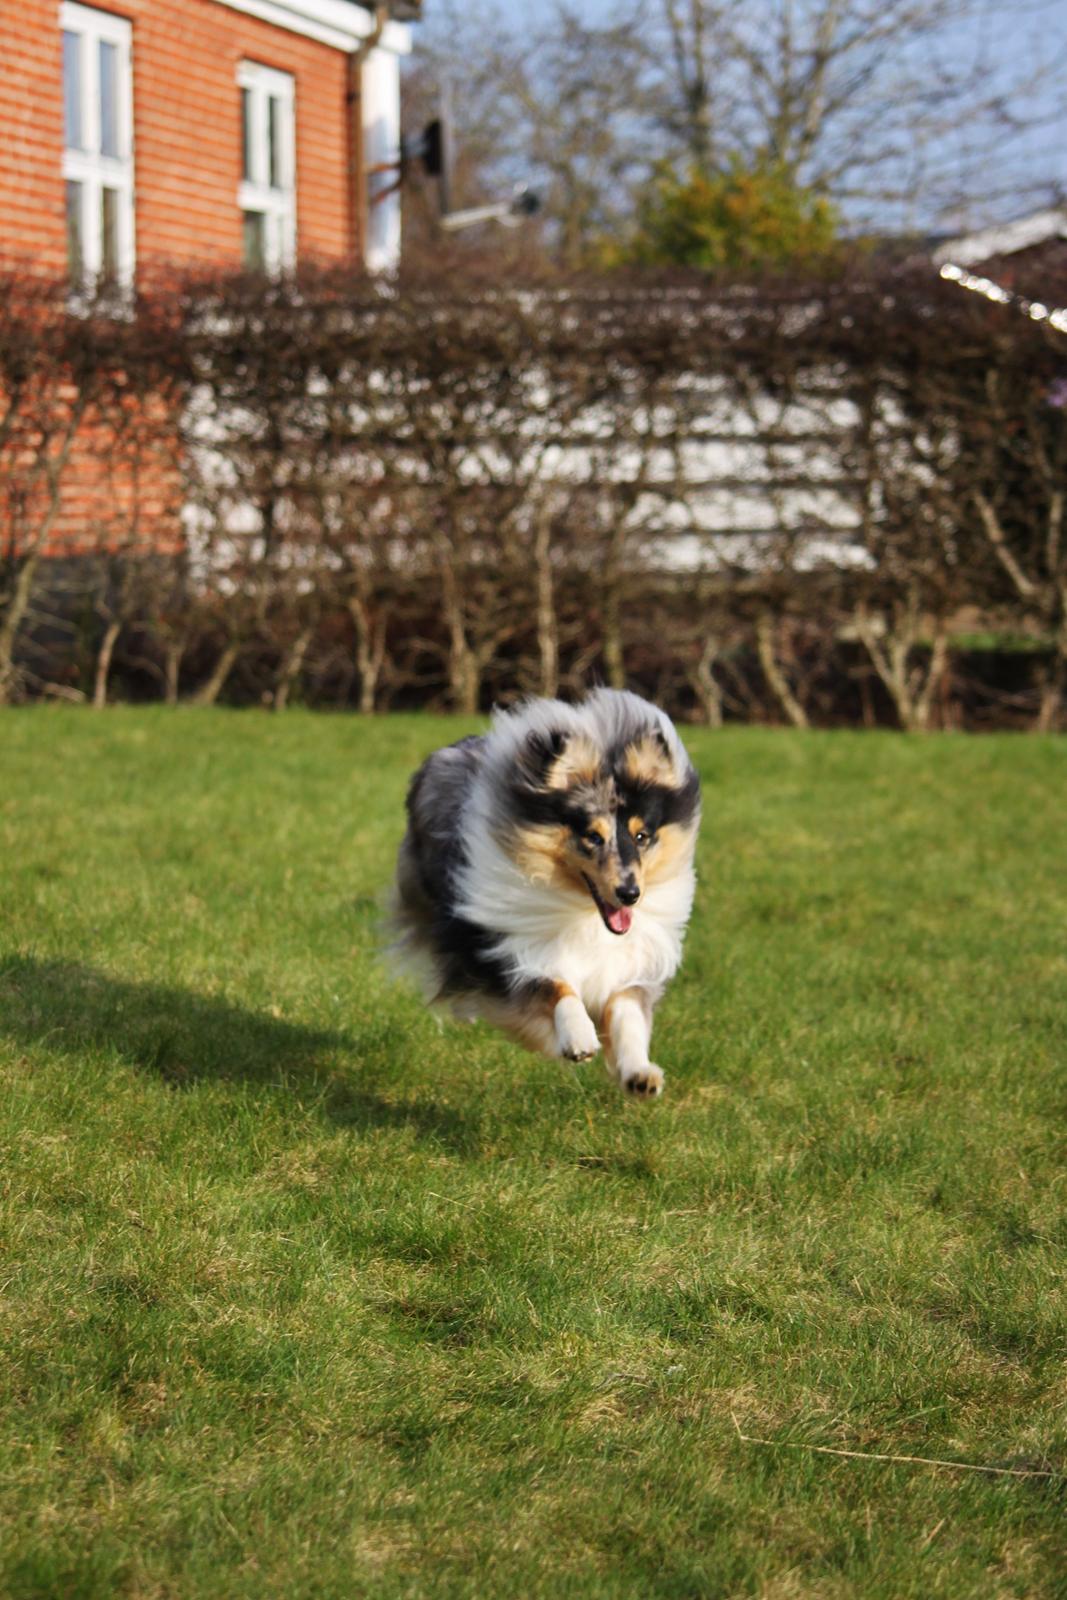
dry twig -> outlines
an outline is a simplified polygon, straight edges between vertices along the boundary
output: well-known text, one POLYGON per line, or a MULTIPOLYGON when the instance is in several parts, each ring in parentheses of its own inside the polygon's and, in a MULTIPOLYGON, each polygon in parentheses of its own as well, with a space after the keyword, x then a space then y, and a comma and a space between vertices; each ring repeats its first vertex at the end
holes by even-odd
POLYGON ((916 1464, 996 1475, 1005 1475, 1024 1478, 1038 1478, 1057 1479, 1064 1476, 1053 1469, 1041 1469, 1002 1467, 908 1455, 885 1454, 840 1449, 789 1441, 775 1441, 744 1435, 735 1415, 730 1414, 739 1439, 745 1443, 776 1448, 784 1448, 856 1459, 909 1464, 916 1464))

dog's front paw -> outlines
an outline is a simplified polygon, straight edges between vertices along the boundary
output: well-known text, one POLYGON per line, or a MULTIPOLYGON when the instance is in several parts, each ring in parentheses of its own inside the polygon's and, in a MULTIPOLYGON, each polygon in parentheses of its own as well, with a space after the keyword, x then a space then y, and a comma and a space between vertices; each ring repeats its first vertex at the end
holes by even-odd
POLYGON ((568 996, 559 1002, 555 1010, 556 1039, 558 1054, 565 1059, 573 1061, 584 1061, 594 1056, 599 1048, 599 1040, 596 1028, 581 1002, 576 996, 568 996))
POLYGON ((664 1077, 662 1070, 657 1066, 650 1063, 639 1067, 621 1068, 619 1074, 621 1085, 626 1092, 636 1097, 649 1099, 658 1097, 663 1093, 664 1077))

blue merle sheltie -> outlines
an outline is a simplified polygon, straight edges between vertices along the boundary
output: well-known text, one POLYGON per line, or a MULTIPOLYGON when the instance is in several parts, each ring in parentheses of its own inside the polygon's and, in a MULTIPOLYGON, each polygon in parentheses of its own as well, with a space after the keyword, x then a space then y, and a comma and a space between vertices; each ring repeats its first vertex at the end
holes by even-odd
POLYGON ((693 859, 700 814, 699 780, 672 723, 661 710, 631 693, 598 689, 577 705, 537 699, 495 715, 490 731, 434 752, 413 776, 408 796, 408 828, 399 852, 395 890, 396 954, 420 979, 428 1000, 445 1004, 460 1018, 484 1017, 531 1049, 575 1061, 589 1059, 602 1044, 610 1068, 627 1091, 650 1098, 661 1094, 664 1074, 649 1058, 652 1011, 678 965, 694 892, 693 859))

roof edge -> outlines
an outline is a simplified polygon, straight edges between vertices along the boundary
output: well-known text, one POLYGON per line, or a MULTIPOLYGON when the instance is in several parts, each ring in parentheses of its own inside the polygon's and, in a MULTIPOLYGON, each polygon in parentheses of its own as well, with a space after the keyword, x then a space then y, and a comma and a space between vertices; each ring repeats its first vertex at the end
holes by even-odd
POLYGON ((968 266, 1005 255, 1009 255, 1055 238, 1067 238, 1067 206, 1057 206, 1039 211, 1006 223, 944 241, 933 253, 933 261, 938 265, 950 262, 968 266))
MULTIPOLYGON (((219 4, 300 35, 348 52, 353 52, 374 30, 373 10, 351 0, 214 0, 219 4)), ((396 54, 408 54, 411 48, 410 31, 406 21, 395 20, 387 23, 379 43, 379 47, 396 54)), ((417 5, 390 5, 390 11, 404 11, 418 13, 417 5)))

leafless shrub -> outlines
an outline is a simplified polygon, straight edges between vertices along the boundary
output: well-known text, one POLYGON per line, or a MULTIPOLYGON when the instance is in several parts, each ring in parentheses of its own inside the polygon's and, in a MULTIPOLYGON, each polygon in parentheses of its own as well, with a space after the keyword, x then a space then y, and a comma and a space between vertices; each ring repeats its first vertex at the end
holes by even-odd
POLYGON ((235 277, 158 285, 124 307, 71 308, 57 287, 0 275, 0 508, 5 574, 0 601, 0 698, 15 694, 33 599, 53 555, 91 556, 72 578, 94 619, 92 664, 78 682, 61 660, 43 680, 103 705, 125 638, 167 700, 251 694, 281 710, 296 697, 339 696, 367 713, 394 705, 443 705, 467 713, 522 693, 576 693, 592 679, 631 684, 704 721, 772 716, 796 724, 894 716, 917 731, 952 717, 954 637, 994 625, 1030 639, 1043 676, 1034 697, 1035 724, 1056 727, 1067 688, 1067 573, 1063 531, 1067 346, 1049 327, 930 278, 857 269, 837 282, 741 285, 617 278, 528 285, 413 279, 389 287, 322 271, 276 281, 235 277))

